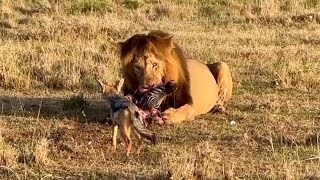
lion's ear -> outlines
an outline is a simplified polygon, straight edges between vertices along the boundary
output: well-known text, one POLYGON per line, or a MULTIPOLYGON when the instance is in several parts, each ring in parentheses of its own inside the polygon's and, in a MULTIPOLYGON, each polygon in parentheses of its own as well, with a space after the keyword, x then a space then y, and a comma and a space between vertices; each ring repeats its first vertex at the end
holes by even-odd
POLYGON ((153 37, 158 41, 165 45, 167 48, 168 46, 169 51, 173 48, 175 47, 173 39, 173 35, 169 33, 159 30, 154 30, 150 31, 150 32, 148 36, 152 38, 153 37))
POLYGON ((169 50, 173 50, 171 49, 175 48, 174 40, 173 39, 173 35, 169 34, 168 35, 167 37, 163 37, 164 41, 165 40, 167 47, 168 45, 169 50))
POLYGON ((125 43, 126 42, 118 42, 117 44, 116 51, 120 53, 121 53, 123 47, 125 43))
POLYGON ((173 35, 172 34, 168 34, 163 38, 168 39, 172 39, 173 37, 173 35))
POLYGON ((130 53, 133 47, 131 46, 133 45, 128 44, 127 41, 123 41, 125 42, 118 42, 117 45, 117 52, 119 53, 121 62, 126 65, 132 61, 132 53, 130 53))

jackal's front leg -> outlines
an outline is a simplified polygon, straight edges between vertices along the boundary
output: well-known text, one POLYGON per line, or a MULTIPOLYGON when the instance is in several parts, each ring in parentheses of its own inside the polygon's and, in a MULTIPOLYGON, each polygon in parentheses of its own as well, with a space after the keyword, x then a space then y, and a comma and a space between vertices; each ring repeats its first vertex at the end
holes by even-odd
POLYGON ((117 143, 116 141, 117 137, 118 127, 117 125, 114 125, 112 129, 112 139, 113 151, 116 151, 116 147, 117 143))

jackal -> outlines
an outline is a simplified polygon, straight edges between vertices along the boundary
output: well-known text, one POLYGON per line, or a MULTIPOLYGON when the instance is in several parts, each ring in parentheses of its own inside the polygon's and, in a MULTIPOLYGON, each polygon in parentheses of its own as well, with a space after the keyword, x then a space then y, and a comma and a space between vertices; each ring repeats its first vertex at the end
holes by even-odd
POLYGON ((137 138, 137 149, 136 153, 139 154, 142 146, 142 141, 141 136, 149 140, 154 144, 156 144, 156 134, 145 126, 143 117, 141 115, 138 107, 134 103, 130 101, 130 97, 125 97, 127 96, 120 95, 121 88, 123 84, 124 79, 122 78, 119 82, 114 85, 108 85, 103 83, 97 79, 101 87, 101 90, 105 100, 107 101, 107 108, 109 111, 112 129, 112 140, 113 150, 116 151, 116 145, 117 145, 116 141, 118 128, 120 129, 120 133, 126 144, 127 149, 126 154, 128 158, 132 147, 132 141, 130 137, 131 128, 137 138))

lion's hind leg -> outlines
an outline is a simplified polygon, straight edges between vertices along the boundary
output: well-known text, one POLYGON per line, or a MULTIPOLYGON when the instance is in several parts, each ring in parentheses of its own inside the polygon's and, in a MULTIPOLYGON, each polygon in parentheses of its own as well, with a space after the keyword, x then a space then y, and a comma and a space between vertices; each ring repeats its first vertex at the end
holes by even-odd
POLYGON ((227 109, 224 106, 225 100, 224 102, 225 97, 225 93, 226 95, 225 90, 224 92, 221 88, 218 93, 218 98, 216 103, 212 109, 209 111, 213 113, 216 112, 223 112, 227 109))
POLYGON ((225 106, 224 108, 225 103, 229 101, 231 98, 233 86, 232 78, 230 70, 227 64, 223 62, 216 62, 218 63, 208 64, 207 65, 209 69, 213 75, 219 87, 218 96, 216 104, 212 109, 211 112, 218 112, 225 111, 225 106))

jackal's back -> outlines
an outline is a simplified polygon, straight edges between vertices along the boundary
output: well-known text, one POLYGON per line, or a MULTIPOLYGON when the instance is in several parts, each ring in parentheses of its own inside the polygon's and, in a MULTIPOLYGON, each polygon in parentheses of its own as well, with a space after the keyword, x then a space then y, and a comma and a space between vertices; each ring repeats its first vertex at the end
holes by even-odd
POLYGON ((121 95, 117 94, 114 94, 107 96, 106 99, 110 105, 110 107, 113 112, 115 112, 121 109, 124 109, 129 107, 136 106, 135 104, 130 101, 125 97, 121 95))

